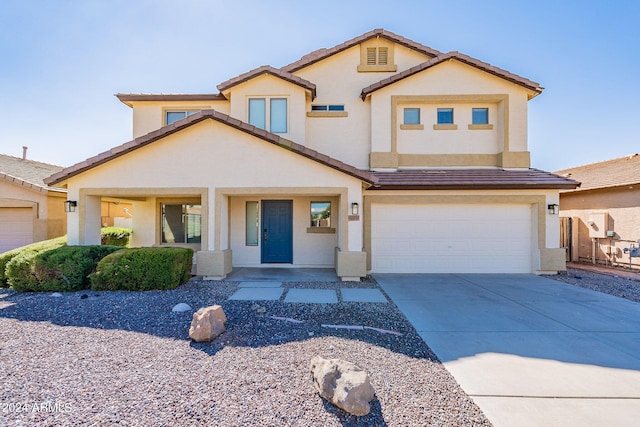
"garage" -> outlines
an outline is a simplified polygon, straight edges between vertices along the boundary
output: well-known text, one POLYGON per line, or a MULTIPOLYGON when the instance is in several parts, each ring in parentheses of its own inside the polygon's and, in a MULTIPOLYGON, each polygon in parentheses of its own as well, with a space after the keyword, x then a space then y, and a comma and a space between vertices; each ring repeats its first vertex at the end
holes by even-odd
POLYGON ((371 204, 371 256, 372 272, 377 273, 532 273, 532 208, 529 204, 371 204))
POLYGON ((29 244, 33 242, 33 217, 32 208, 8 208, 4 207, 0 209, 0 253, 22 246, 29 244))

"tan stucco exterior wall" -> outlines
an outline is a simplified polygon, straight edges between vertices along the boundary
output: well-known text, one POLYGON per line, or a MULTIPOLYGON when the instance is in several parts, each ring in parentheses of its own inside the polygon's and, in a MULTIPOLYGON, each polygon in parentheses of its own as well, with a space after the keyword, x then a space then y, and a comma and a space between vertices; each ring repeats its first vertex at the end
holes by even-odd
POLYGON ((179 111, 209 109, 214 109, 225 114, 229 114, 229 101, 209 101, 134 101, 130 102, 133 109, 133 139, 158 129, 166 125, 166 111, 179 111))
MULTIPOLYGON (((203 205, 202 231, 203 235, 201 249, 212 251, 228 250, 236 244, 228 239, 233 234, 229 227, 235 225, 233 200, 237 196, 260 195, 262 199, 281 198, 294 199, 299 211, 312 198, 340 197, 338 226, 334 237, 307 235, 298 236, 296 249, 306 264, 313 255, 314 247, 320 240, 323 248, 338 244, 343 250, 358 251, 362 250, 362 223, 358 221, 347 221, 347 206, 353 202, 362 203, 362 181, 217 122, 207 120, 72 178, 68 181, 69 199, 80 201, 78 211, 69 215, 69 241, 73 244, 89 244, 85 236, 89 219, 83 217, 86 213, 83 206, 94 195, 132 200, 134 209, 132 246, 149 246, 158 244, 159 197, 197 197, 203 205)), ((306 214, 294 215, 301 228, 306 214)), ((331 249, 328 256, 319 260, 323 265, 334 256, 331 249)), ((251 263, 255 259, 245 253, 244 260, 251 263)))
MULTIPOLYGON (((494 155, 505 150, 520 153, 526 157, 526 165, 521 161, 504 166, 513 167, 528 167, 527 138, 527 103, 530 92, 521 87, 467 65, 451 60, 374 92, 371 96, 371 151, 377 153, 429 154, 446 155, 470 155, 467 160, 454 159, 452 163, 446 159, 429 158, 412 160, 407 166, 491 166, 478 159, 478 155, 494 155), (422 130, 401 130, 403 109, 410 106, 421 107, 422 130), (468 129, 471 122, 471 111, 473 107, 489 107, 489 121, 494 129, 468 129), (456 129, 435 129, 437 108, 454 108, 454 122, 456 129)), ((493 166, 502 166, 494 156, 493 166)))
MULTIPOLYGON (((355 46, 296 72, 295 74, 316 84, 318 88, 318 95, 312 104, 323 105, 345 105, 346 117, 306 117, 306 145, 323 153, 362 169, 368 169, 371 135, 371 112, 369 102, 363 102, 358 96, 363 88, 394 74, 394 72, 356 72, 361 59, 359 46, 355 46)), ((396 44, 394 51, 394 58, 398 72, 409 68, 429 59, 427 56, 396 44)), ((311 103, 309 99, 306 111, 311 111, 311 103)))
POLYGON ((287 99, 287 132, 277 134, 300 144, 305 145, 305 126, 304 121, 306 100, 307 96, 304 89, 299 86, 268 74, 265 74, 231 88, 231 96, 230 115, 245 122, 249 123, 249 98, 266 98, 267 117, 266 130, 269 130, 269 99, 274 98, 283 98, 287 99))
MULTIPOLYGON (((629 266, 629 256, 622 250, 629 247, 631 242, 636 242, 640 237, 640 185, 605 189, 569 192, 560 194, 560 217, 573 218, 572 261, 593 262, 595 249, 595 263, 600 264, 629 266), (614 236, 594 239, 590 237, 588 221, 591 213, 607 212, 606 230, 614 231, 614 236)), ((631 259, 633 268, 640 268, 640 257, 631 259)))

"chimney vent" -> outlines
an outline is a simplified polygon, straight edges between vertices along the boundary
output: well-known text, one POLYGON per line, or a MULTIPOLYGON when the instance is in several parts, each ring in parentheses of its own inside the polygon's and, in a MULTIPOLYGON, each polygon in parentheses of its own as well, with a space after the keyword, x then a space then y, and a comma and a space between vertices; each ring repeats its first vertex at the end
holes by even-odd
POLYGON ((26 146, 21 147, 23 148, 23 152, 22 159, 25 160, 26 160, 27 157, 27 153, 28 147, 26 146))

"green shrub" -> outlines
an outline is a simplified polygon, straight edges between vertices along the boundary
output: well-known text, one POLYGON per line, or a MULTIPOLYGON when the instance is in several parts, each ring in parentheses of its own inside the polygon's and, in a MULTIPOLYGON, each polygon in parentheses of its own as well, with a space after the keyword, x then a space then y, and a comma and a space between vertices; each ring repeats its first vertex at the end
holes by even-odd
POLYGON ((111 245, 124 247, 128 247, 129 245, 130 236, 133 230, 119 227, 106 227, 101 229, 101 245, 111 245))
POLYGON ((125 249, 111 254, 102 259, 98 264, 96 272, 90 275, 91 287, 95 290, 133 290, 172 289, 185 282, 189 279, 192 266, 193 250, 185 248, 170 247, 162 248, 139 248, 125 249))
POLYGON ((8 279, 6 272, 6 267, 11 260, 20 255, 25 255, 29 254, 34 255, 39 252, 51 249, 65 245, 67 240, 66 236, 60 237, 44 241, 37 242, 5 252, 0 254, 0 287, 5 287, 9 286, 8 279))
POLYGON ((63 246, 53 249, 39 252, 32 256, 20 256, 11 261, 8 268, 9 283, 15 291, 25 291, 60 292, 88 289, 90 284, 88 275, 94 271, 99 261, 108 254, 123 249, 118 246, 63 246))

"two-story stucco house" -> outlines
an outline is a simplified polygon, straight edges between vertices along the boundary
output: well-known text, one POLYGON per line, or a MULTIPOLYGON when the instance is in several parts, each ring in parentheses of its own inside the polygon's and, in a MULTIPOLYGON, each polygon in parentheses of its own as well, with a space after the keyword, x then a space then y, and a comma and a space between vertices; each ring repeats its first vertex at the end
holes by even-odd
POLYGON ((69 242, 80 244, 99 243, 100 199, 112 197, 131 200, 134 209, 132 246, 186 245, 197 250, 197 274, 213 278, 225 277, 235 266, 332 267, 343 280, 356 279, 370 272, 546 273, 564 269, 564 250, 559 248, 559 215, 550 214, 548 205, 557 205, 559 189, 575 188, 576 182, 531 168, 527 142, 527 102, 543 91, 539 84, 457 52, 443 53, 380 28, 328 49, 319 49, 282 68, 263 66, 219 84, 217 94, 117 94, 118 99, 133 109, 133 140, 52 175, 47 183, 67 187, 70 200, 78 201, 78 210, 68 215, 69 242))

